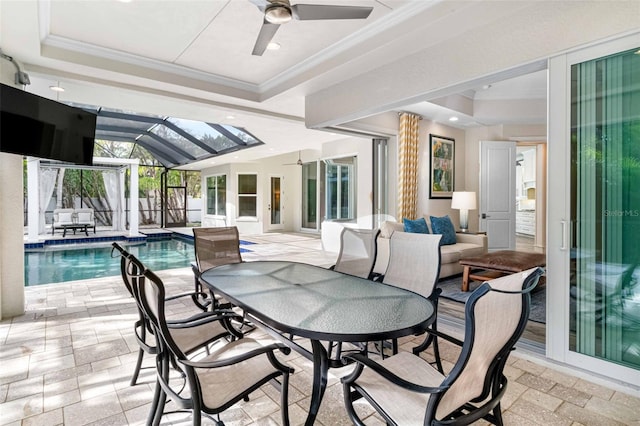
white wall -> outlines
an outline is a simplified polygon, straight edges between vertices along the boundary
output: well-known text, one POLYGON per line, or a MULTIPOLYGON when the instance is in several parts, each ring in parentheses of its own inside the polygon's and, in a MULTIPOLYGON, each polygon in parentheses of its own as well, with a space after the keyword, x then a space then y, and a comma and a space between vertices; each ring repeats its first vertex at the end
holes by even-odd
MULTIPOLYGON (((226 225, 237 226, 241 234, 260 234, 270 230, 270 213, 268 209, 270 190, 270 176, 282 176, 283 231, 297 231, 301 229, 302 194, 301 187, 301 167, 294 164, 298 159, 298 152, 270 157, 255 163, 237 163, 211 167, 202 170, 202 226, 220 226, 221 222, 214 217, 206 214, 206 177, 214 175, 227 174, 227 210, 226 225), (237 196, 237 176, 242 173, 256 173, 258 177, 258 187, 257 200, 258 210, 256 219, 238 219, 236 210, 237 196)), ((366 218, 370 223, 373 212, 372 207, 372 178, 371 174, 373 157, 371 138, 365 138, 345 136, 345 138, 338 141, 324 144, 321 151, 309 150, 301 150, 300 157, 303 162, 354 155, 358 155, 357 180, 357 213, 359 218, 366 218)))
MULTIPOLYGON (((543 141, 546 137, 546 125, 499 125, 501 126, 481 127, 466 129, 464 142, 465 148, 465 161, 464 166, 465 170, 464 189, 468 191, 475 191, 479 197, 480 165, 480 141, 489 141, 516 140, 520 138, 540 137, 543 141)), ((479 228, 479 223, 478 210, 469 212, 469 227, 471 231, 477 231, 479 228)))
MULTIPOLYGON (((327 159, 351 156, 357 156, 357 198, 356 196, 358 225, 360 227, 370 227, 373 213, 373 181, 372 176, 373 154, 373 148, 372 139, 363 138, 345 137, 344 139, 324 144, 322 147, 321 159, 327 159)), ((320 212, 321 220, 324 220, 325 216, 324 212, 320 212)))
POLYGON ((417 204, 417 211, 418 217, 425 215, 438 216, 449 215, 456 228, 459 228, 459 211, 451 209, 451 199, 429 199, 430 177, 430 159, 429 134, 451 138, 455 140, 454 148, 455 160, 454 190, 467 190, 466 185, 466 153, 465 134, 464 130, 458 129, 426 120, 420 120, 419 166, 417 204))
MULTIPOLYGON (((24 227, 23 186, 23 159, 20 155, 0 153, 0 308, 0 319, 13 317, 24 313, 24 242, 23 231, 24 227)), ((13 85, 15 69, 14 65, 3 59, 0 59, 0 82, 9 85, 13 85)))
POLYGON ((282 214, 283 222, 283 230, 290 231, 299 229, 300 224, 298 203, 295 196, 301 191, 296 191, 296 184, 300 179, 300 167, 296 165, 290 166, 285 164, 296 162, 298 157, 297 153, 267 158, 259 162, 253 163, 237 163, 211 167, 202 170, 202 226, 221 226, 220 221, 214 217, 206 214, 207 199, 206 188, 206 178, 213 175, 227 174, 227 191, 226 222, 227 226, 237 226, 240 233, 245 234, 261 234, 269 229, 269 212, 268 208, 270 191, 270 176, 283 176, 282 187, 282 203, 284 207, 282 214), (257 215, 255 219, 247 218, 237 219, 237 185, 238 175, 256 173, 258 185, 257 192, 257 215))
POLYGON ((469 25, 469 32, 451 31, 451 37, 438 43, 424 38, 424 49, 401 59, 367 71, 360 75, 308 95, 305 102, 305 120, 308 127, 317 128, 337 125, 421 101, 440 97, 474 87, 474 80, 498 73, 508 73, 523 66, 531 73, 553 55, 626 32, 638 29, 638 2, 603 2, 585 1, 525 2, 477 2, 472 6, 482 11, 493 7, 494 19, 475 26, 469 25))

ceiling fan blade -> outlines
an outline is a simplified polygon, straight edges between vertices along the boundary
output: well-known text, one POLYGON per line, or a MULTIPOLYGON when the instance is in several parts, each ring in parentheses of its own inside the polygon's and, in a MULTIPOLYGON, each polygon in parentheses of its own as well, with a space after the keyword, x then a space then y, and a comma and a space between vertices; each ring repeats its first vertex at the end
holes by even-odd
POLYGON ((279 24, 274 24, 270 23, 265 20, 258 35, 252 54, 256 56, 262 56, 267 47, 267 46, 274 36, 276 32, 280 26, 279 24))
POLYGON ((370 14, 374 7, 347 6, 327 5, 296 4, 291 7, 293 18, 300 20, 313 20, 336 19, 366 19, 370 14))

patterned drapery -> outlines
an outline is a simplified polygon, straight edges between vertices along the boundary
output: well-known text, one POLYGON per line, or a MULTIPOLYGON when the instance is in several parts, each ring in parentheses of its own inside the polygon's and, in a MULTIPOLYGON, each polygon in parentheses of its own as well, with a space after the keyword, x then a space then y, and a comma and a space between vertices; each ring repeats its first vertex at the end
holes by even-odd
POLYGON ((399 222, 404 218, 415 219, 416 215, 417 195, 418 146, 419 140, 419 122, 420 118, 418 115, 407 113, 401 113, 400 117, 398 142, 399 148, 398 171, 398 199, 397 218, 399 222))

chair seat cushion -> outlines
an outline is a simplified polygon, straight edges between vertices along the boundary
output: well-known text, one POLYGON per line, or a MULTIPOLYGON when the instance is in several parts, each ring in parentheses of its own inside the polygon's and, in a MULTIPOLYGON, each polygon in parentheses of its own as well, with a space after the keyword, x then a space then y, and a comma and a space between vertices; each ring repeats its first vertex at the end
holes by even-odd
MULTIPOLYGON (((202 390, 203 403, 210 408, 218 408, 224 405, 253 386, 256 382, 269 375, 278 372, 268 359, 267 354, 261 354, 247 360, 224 367, 210 369, 196 368, 196 373, 199 379, 202 390)), ((232 358, 261 347, 261 343, 253 339, 246 337, 227 344, 199 361, 208 362, 232 358)))
MULTIPOLYGON (((424 424, 425 411, 430 394, 419 393, 410 391, 391 383, 366 367, 362 374, 355 382, 378 403, 383 410, 399 425, 420 425, 424 424)), ((401 352, 383 360, 375 360, 380 364, 398 376, 410 382, 425 386, 439 386, 445 377, 423 359, 407 352, 401 352)))
POLYGON ((187 354, 200 347, 210 341, 215 340, 215 337, 228 334, 228 331, 222 326, 220 322, 216 321, 197 326, 186 328, 176 328, 170 329, 171 336, 182 351, 187 354))

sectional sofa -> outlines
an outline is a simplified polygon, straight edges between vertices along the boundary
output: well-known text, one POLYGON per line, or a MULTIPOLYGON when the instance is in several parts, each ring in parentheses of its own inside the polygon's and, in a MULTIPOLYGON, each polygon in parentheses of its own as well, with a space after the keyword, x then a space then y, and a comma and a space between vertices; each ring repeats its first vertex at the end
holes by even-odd
MULTIPOLYGON (((456 243, 448 245, 441 245, 441 266, 439 278, 442 278, 462 273, 464 268, 459 264, 459 260, 465 257, 475 256, 487 253, 487 238, 485 234, 465 233, 456 233, 456 243)), ((385 274, 389 259, 389 244, 391 236, 394 232, 405 232, 403 223, 390 221, 384 221, 380 227, 380 233, 377 240, 377 257, 373 272, 381 274, 385 274)), ((429 223, 428 216, 426 216, 427 223, 429 223)))

